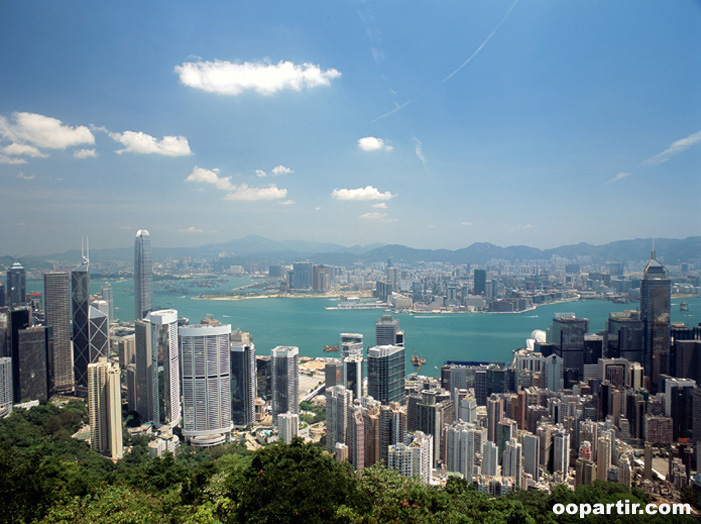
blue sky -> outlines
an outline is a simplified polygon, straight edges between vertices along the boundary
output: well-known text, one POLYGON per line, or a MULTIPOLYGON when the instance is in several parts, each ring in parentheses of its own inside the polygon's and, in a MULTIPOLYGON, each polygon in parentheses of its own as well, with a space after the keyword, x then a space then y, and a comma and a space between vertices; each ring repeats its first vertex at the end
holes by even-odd
POLYGON ((701 232, 701 2, 516 1, 374 2, 58 2, 0 2, 0 172, 3 218, 0 253, 23 255, 74 249, 87 234, 93 247, 129 246, 137 229, 148 228, 154 246, 189 246, 258 234, 272 238, 330 241, 342 244, 397 243, 426 248, 460 248, 480 240, 502 245, 525 244, 543 248, 578 242, 600 243, 636 237, 684 237, 701 232))

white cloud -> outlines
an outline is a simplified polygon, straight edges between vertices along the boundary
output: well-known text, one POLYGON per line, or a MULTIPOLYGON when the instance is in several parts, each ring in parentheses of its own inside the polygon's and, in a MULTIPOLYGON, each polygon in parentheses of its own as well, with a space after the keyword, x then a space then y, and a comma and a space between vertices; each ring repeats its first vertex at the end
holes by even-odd
POLYGON ((195 166, 192 173, 186 178, 186 181, 201 183, 205 183, 213 185, 218 189, 224 191, 234 191, 238 188, 231 182, 231 177, 219 177, 219 169, 209 170, 195 166))
POLYGON ((383 202, 379 202, 381 203, 372 204, 373 209, 374 208, 383 209, 387 209, 387 204, 383 202))
POLYGON ((358 147, 363 151, 369 152, 370 151, 384 150, 385 151, 392 151, 394 147, 387 145, 383 139, 371 136, 361 138, 357 141, 358 147))
POLYGON ((25 174, 21 172, 17 174, 16 177, 17 178, 21 180, 25 180, 30 181, 28 180, 33 180, 37 177, 34 175, 25 175, 25 174))
POLYGON ((12 158, 4 155, 0 155, 0 164, 10 164, 14 165, 19 164, 25 164, 28 162, 24 159, 20 158, 12 158))
POLYGON ((388 200, 394 197, 395 195, 388 191, 381 193, 377 188, 368 185, 364 188, 350 189, 334 189, 331 195, 333 199, 342 200, 361 201, 384 200, 388 200))
POLYGON ((423 152, 422 143, 418 138, 414 138, 415 146, 415 153, 424 166, 425 169, 427 166, 427 160, 423 152))
POLYGON ((315 207, 315 209, 314 207, 315 211, 319 211, 323 208, 319 207, 315 207))
POLYGON ((291 174, 295 172, 291 169, 287 167, 282 165, 278 165, 272 169, 272 173, 277 176, 277 175, 286 174, 291 174))
POLYGON ((470 222, 464 221, 459 224, 464 227, 468 227, 474 225, 470 222))
POLYGON ((257 176, 263 178, 261 177, 266 177, 267 173, 264 170, 256 169, 255 172, 257 176))
POLYGON ((42 152, 37 148, 27 144, 13 143, 1 149, 1 151, 8 155, 15 155, 45 158, 49 156, 42 152))
POLYGON ((0 135, 14 142, 27 142, 36 146, 51 149, 65 149, 71 147, 88 144, 94 144, 95 138, 89 129, 84 126, 73 127, 64 125, 60 120, 54 118, 32 113, 22 112, 13 113, 14 125, 0 116, 0 135))
POLYGON ((280 205, 286 205, 284 206, 294 205, 295 203, 296 202, 290 199, 289 199, 280 203, 280 205))
POLYGON ((340 72, 333 68, 322 71, 319 66, 311 63, 295 64, 289 61, 283 61, 273 64, 268 61, 236 63, 219 60, 209 61, 187 62, 175 67, 175 71, 184 85, 210 92, 227 95, 238 95, 247 90, 251 90, 264 95, 272 95, 282 90, 291 89, 298 92, 304 89, 330 85, 331 81, 341 76, 340 72))
POLYGON ((514 231, 522 230, 526 230, 533 229, 533 226, 529 223, 525 223, 527 224, 518 224, 510 228, 514 231))
POLYGON ((95 150, 93 149, 87 149, 83 148, 73 153, 74 158, 78 159, 93 158, 97 157, 98 156, 95 150))
POLYGON ((617 175, 606 182, 608 184, 616 182, 628 177, 632 174, 628 172, 622 172, 617 174, 617 175))
POLYGON ((122 133, 108 133, 111 138, 125 146, 124 149, 115 151, 119 154, 127 152, 129 153, 148 154, 157 154, 165 156, 186 156, 191 154, 188 142, 186 138, 182 136, 165 136, 159 141, 154 137, 142 132, 126 131, 122 133))
POLYGON ((370 220, 381 220, 386 218, 387 214, 386 213, 376 212, 369 212, 364 214, 360 215, 360 218, 370 220))
POLYGON ((273 200, 286 198, 287 194, 287 190, 273 185, 263 188, 258 188, 250 187, 246 184, 242 184, 226 195, 225 199, 233 201, 248 201, 269 200, 273 200))
POLYGON ((178 233, 197 234, 204 233, 204 231, 205 230, 196 228, 193 226, 192 226, 182 229, 177 229, 178 233))
POLYGON ((687 149, 700 142, 701 142, 701 131, 692 134, 685 138, 678 140, 671 144, 671 146, 662 152, 645 160, 642 164, 647 166, 652 165, 659 165, 665 162, 674 156, 683 152, 687 149))

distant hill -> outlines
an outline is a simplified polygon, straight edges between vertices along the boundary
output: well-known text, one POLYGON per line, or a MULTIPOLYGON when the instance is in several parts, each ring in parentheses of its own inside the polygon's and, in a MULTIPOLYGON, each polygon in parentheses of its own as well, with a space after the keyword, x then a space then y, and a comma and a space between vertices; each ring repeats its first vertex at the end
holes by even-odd
MULTIPOLYGON (((586 256, 594 262, 618 261, 623 262, 647 260, 650 254, 653 239, 637 239, 617 241, 598 246, 585 243, 561 246, 556 248, 543 250, 527 246, 515 246, 501 247, 490 243, 480 242, 458 250, 437 249, 417 249, 397 244, 387 245, 377 244, 348 247, 332 243, 288 240, 278 241, 255 235, 250 235, 241 239, 189 248, 153 248, 154 261, 162 261, 168 258, 190 257, 211 260, 226 258, 229 263, 243 263, 251 261, 270 263, 287 263, 308 259, 320 264, 343 265, 383 262, 391 258, 396 264, 414 264, 420 262, 442 262, 456 264, 484 264, 496 260, 502 260, 512 263, 551 259, 554 255, 575 260, 586 256)), ((682 239, 654 239, 658 256, 665 264, 676 264, 685 261, 701 258, 701 235, 682 239)), ((19 257, 26 269, 50 269, 54 264, 66 268, 77 266, 81 257, 78 249, 64 252, 40 256, 19 257)), ((90 256, 93 263, 115 263, 129 269, 133 262, 133 247, 92 250, 90 256)), ((1 256, 0 267, 9 267, 15 259, 10 256, 1 256)))

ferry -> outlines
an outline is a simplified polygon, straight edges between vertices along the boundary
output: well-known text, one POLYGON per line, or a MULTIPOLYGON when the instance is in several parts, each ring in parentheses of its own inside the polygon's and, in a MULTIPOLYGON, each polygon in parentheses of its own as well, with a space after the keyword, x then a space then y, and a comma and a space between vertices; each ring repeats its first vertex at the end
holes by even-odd
POLYGON ((334 352, 339 351, 339 347, 337 346, 335 346, 325 345, 323 351, 326 352, 334 352))
POLYGON ((680 304, 680 311, 689 311, 689 306, 687 302, 682 301, 680 304))

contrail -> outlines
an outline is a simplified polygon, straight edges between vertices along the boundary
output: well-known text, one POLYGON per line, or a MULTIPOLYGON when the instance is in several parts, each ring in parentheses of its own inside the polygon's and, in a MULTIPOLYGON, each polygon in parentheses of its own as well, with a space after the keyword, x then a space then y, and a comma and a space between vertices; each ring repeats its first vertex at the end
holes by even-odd
MULTIPOLYGON (((519 0, 514 0, 514 1, 505 14, 494 29, 473 53, 458 67, 438 83, 442 84, 451 78, 467 65, 485 46, 489 41, 497 32, 506 20, 514 8, 517 4, 519 0)), ((431 90, 429 88, 417 96, 396 107, 392 110, 370 121, 370 123, 374 123, 399 111, 410 104, 421 98, 431 90)))

